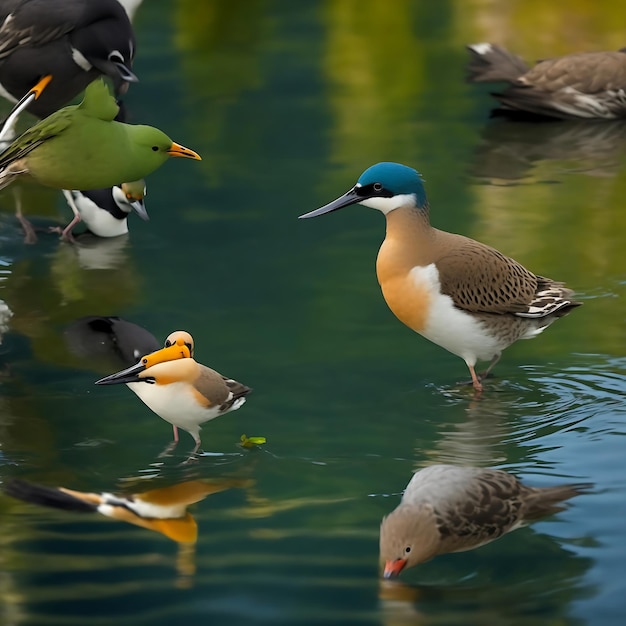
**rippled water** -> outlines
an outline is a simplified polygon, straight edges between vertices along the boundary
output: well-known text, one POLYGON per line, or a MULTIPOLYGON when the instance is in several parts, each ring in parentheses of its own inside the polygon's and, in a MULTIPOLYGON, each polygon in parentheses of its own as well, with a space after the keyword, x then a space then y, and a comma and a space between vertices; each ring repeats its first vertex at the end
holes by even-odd
MULTIPOLYGON (((14 477, 81 490, 139 492, 200 481, 208 493, 189 508, 199 527, 196 545, 179 544, 156 532, 100 517, 40 508, 0 496, 0 622, 12 625, 215 622, 253 624, 622 625, 625 608, 624 567, 626 373, 624 308, 626 263, 623 251, 626 142, 621 124, 520 125, 488 118, 489 90, 463 83, 464 43, 511 35, 510 46, 529 59, 586 47, 622 47, 620 9, 607 3, 575 4, 576 24, 558 19, 558 8, 534 1, 509 11, 503 3, 396 3, 393 11, 379 2, 247 3, 245 12, 233 3, 151 0, 136 11, 139 84, 132 87, 127 103, 134 120, 157 125, 204 156, 201 163, 169 163, 148 179, 149 224, 131 218, 129 238, 69 246, 42 232, 37 246, 24 246, 12 215, 13 197, 9 189, 0 200, 0 332, 0 480, 14 477), (395 320, 382 300, 374 272, 375 252, 384 235, 383 218, 358 206, 316 221, 298 221, 295 217, 340 195, 373 161, 402 161, 423 171, 434 225, 490 243, 537 272, 568 282, 585 304, 536 339, 507 349, 480 399, 459 381, 468 375, 463 361, 417 337, 395 320), (592 481, 594 489, 572 500, 567 510, 471 552, 441 556, 385 584, 378 576, 378 528, 416 469, 438 461, 504 468, 534 485, 592 481), (111 361, 82 353, 64 329, 85 315, 119 315, 151 330, 160 341, 175 328, 187 328, 196 338, 197 359, 255 388, 245 407, 203 428, 204 455, 196 464, 180 466, 193 444, 184 432, 173 457, 158 458, 172 432, 125 388, 95 388, 93 381, 114 369, 111 361), (238 446, 242 433, 268 438, 262 448, 247 450, 238 446)), ((60 198, 53 190, 23 189, 26 211, 40 227, 70 218, 60 198)))

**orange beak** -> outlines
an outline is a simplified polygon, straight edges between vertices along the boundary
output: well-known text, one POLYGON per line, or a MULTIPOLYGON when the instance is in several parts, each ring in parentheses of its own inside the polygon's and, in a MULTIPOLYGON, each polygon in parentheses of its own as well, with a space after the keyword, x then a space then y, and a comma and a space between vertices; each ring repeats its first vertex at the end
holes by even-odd
POLYGON ((197 160, 201 160, 201 156, 194 151, 176 143, 173 142, 168 151, 168 155, 175 157, 180 157, 191 158, 197 160))
POLYGON ((38 98, 53 78, 52 75, 46 75, 28 92, 34 94, 36 100, 38 98))
POLYGON ((143 357, 141 361, 145 368, 151 367, 159 363, 184 358, 190 358, 190 353, 189 348, 185 345, 183 339, 178 339, 176 343, 166 348, 161 349, 143 357))
POLYGON ((390 560, 386 561, 384 569, 383 576, 386 579, 394 578, 398 577, 401 571, 402 571, 408 562, 404 559, 398 558, 394 560, 390 560))

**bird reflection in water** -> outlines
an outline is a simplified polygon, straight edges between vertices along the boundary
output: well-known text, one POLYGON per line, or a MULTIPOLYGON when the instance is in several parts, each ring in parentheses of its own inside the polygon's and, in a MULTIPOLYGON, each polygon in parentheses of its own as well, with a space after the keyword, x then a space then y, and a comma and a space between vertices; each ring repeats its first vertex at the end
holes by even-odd
POLYGON ((132 493, 86 492, 72 490, 62 487, 49 487, 14 478, 4 484, 5 494, 26 502, 72 512, 97 513, 115 520, 126 522, 161 534, 177 543, 179 547, 176 566, 179 577, 179 586, 189 586, 196 571, 195 558, 195 546, 199 532, 196 521, 187 508, 191 505, 199 502, 208 496, 233 488, 244 488, 250 484, 251 480, 232 478, 220 478, 192 480, 132 493))
POLYGON ((532 122, 509 119, 505 117, 498 117, 487 123, 471 163, 471 175, 493 184, 503 184, 541 182, 534 179, 540 176, 542 181, 552 182, 569 173, 581 173, 595 177, 606 178, 615 176, 621 168, 626 150, 626 125, 622 122, 600 122, 575 120, 532 122), (540 175, 534 171, 542 164, 540 175))

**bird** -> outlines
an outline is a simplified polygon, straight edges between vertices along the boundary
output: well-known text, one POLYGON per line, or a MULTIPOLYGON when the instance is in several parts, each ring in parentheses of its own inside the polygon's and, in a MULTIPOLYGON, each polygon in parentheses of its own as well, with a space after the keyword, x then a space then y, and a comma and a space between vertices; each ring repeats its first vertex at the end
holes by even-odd
POLYGON ((68 103, 87 87, 92 81, 103 74, 112 80, 116 96, 125 93, 129 84, 138 80, 132 69, 136 46, 134 32, 126 11, 117 0, 3 0, 0 12, 0 93, 17 104, 9 116, 1 134, 11 126, 15 118, 25 109, 39 118, 44 118, 68 103), (36 94, 31 91, 39 87, 42 93, 36 94))
POLYGON ((146 193, 145 180, 141 180, 114 186, 106 189, 88 190, 62 190, 67 202, 74 214, 72 221, 63 229, 57 227, 53 229, 61 234, 61 239, 72 239, 72 228, 80 221, 84 222, 90 232, 99 237, 116 237, 128 233, 127 218, 133 209, 140 218, 147 221, 149 217, 145 207, 144 200, 146 193))
POLYGON ((438 555, 477 548, 542 517, 550 515, 565 509, 562 502, 594 487, 589 483, 564 484, 552 487, 530 487, 523 484, 513 475, 501 470, 440 464, 436 464, 417 471, 412 477, 405 490, 399 505, 382 520, 380 528, 380 559, 383 564, 383 578, 395 578, 403 570, 427 561, 438 555))
POLYGON ((579 52, 563 56, 539 61, 531 68, 519 57, 497 45, 489 43, 467 45, 470 58, 467 66, 468 82, 508 82, 508 86, 503 92, 492 94, 500 103, 505 111, 522 112, 556 118, 614 119, 626 117, 626 48, 617 51, 579 52))
POLYGON ((196 362, 192 356, 194 347, 193 337, 185 331, 175 331, 167 337, 164 348, 145 356, 136 365, 96 381, 97 385, 125 384, 155 413, 174 427, 174 440, 168 450, 178 442, 177 427, 185 430, 193 437, 195 444, 190 459, 197 453, 201 445, 200 431, 202 424, 228 412, 238 409, 244 404, 251 388, 196 362))
POLYGON ((179 543, 194 543, 197 539, 197 524, 193 516, 187 511, 187 507, 202 500, 207 496, 234 487, 242 487, 248 485, 249 481, 238 479, 193 480, 131 494, 126 494, 82 492, 61 487, 51 487, 12 477, 4 483, 3 490, 7 495, 29 503, 68 511, 92 513, 97 512, 106 517, 136 525, 159 533, 179 543))
POLYGON ((63 329, 63 335, 67 349, 70 353, 93 365, 95 362, 100 370, 100 363, 108 372, 113 367, 128 367, 135 364, 142 355, 161 349, 159 341, 146 329, 128 320, 115 316, 86 316, 74 320, 63 329))
POLYGON ((28 176, 43 185, 63 189, 78 189, 87 190, 111 187, 123 181, 135 181, 143 178, 163 164, 171 156, 202 160, 197 153, 174 142, 160 130, 149 126, 131 125, 113 121, 118 111, 118 106, 101 78, 88 85, 82 104, 63 108, 37 123, 17 138, 0 156, 0 190, 18 178, 28 176))
POLYGON ((320 208, 299 217, 311 218, 355 204, 377 209, 385 215, 387 224, 386 237, 379 250, 376 267, 378 279, 386 303, 399 320, 422 336, 463 359, 469 369, 474 389, 480 393, 483 389, 481 379, 486 377, 498 361, 503 350, 518 340, 534 337, 559 317, 567 314, 580 303, 572 300, 573 292, 561 283, 532 273, 515 260, 505 256, 492 247, 459 234, 449 233, 432 227, 429 220, 429 206, 421 176, 415 169, 398 163, 381 162, 365 170, 354 187, 337 199, 320 208), (491 360, 490 366, 482 376, 476 375, 475 366, 478 360, 491 360))

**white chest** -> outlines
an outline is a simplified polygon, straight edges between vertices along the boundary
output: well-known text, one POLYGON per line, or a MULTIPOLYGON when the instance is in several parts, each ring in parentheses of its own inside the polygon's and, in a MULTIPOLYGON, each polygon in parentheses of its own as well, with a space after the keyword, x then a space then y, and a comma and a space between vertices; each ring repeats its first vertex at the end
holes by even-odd
POLYGON ((490 360, 506 346, 489 333, 485 326, 472 315, 454 306, 452 298, 441 293, 441 288, 438 270, 434 264, 414 267, 403 280, 403 284, 394 286, 392 295, 382 284, 383 293, 388 304, 400 320, 427 339, 465 360, 468 364, 473 365, 479 360, 490 360), (412 317, 410 311, 414 312, 412 317))
POLYGON ((178 382, 163 385, 142 382, 138 383, 128 383, 129 388, 154 412, 167 422, 190 432, 197 432, 201 424, 218 416, 220 412, 218 407, 206 407, 199 404, 188 383, 178 382))

